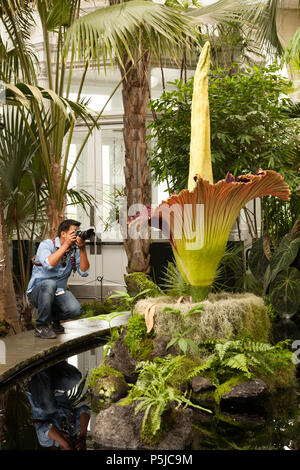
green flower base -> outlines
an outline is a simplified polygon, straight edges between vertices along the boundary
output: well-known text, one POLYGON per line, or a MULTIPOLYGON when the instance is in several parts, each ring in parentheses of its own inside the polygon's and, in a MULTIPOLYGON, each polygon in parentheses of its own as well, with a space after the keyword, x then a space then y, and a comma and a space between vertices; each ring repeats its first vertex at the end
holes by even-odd
POLYGON ((201 302, 207 298, 209 291, 210 287, 208 286, 191 286, 191 290, 192 302, 194 303, 201 302))

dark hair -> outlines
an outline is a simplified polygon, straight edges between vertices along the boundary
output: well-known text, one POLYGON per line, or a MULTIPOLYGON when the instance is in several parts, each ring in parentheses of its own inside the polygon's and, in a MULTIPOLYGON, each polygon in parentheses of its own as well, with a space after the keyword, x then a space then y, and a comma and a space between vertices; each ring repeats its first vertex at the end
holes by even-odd
POLYGON ((63 232, 67 232, 72 225, 79 227, 81 224, 82 223, 72 219, 67 219, 60 223, 60 224, 58 228, 58 237, 60 237, 62 231, 63 232))

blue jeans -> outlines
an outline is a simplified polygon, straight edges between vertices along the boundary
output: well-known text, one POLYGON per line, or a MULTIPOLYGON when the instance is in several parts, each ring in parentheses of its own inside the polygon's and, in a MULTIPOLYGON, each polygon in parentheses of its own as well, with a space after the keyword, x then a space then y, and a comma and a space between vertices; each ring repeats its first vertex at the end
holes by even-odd
POLYGON ((72 318, 76 318, 80 316, 81 310, 81 306, 80 304, 70 291, 66 290, 62 295, 55 295, 57 287, 56 281, 52 279, 47 279, 38 283, 28 295, 30 301, 38 310, 38 317, 36 321, 36 327, 47 326, 52 321, 66 320, 72 318))

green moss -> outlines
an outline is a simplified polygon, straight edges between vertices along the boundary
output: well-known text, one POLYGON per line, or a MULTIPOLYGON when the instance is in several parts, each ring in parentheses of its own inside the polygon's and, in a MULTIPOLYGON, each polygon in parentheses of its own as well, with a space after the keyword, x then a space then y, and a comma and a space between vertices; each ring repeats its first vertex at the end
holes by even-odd
POLYGON ((176 371, 172 376, 170 380, 170 385, 178 389, 187 388, 190 381, 189 376, 192 372, 194 368, 200 365, 199 361, 197 361, 197 362, 190 358, 186 356, 182 356, 182 361, 180 365, 176 370, 176 371))
POLYGON ((267 342, 269 341, 270 337, 271 322, 265 306, 259 306, 252 304, 251 306, 247 306, 245 309, 243 328, 241 328, 239 334, 242 335, 248 335, 256 339, 256 341, 267 342))
POLYGON ((146 338, 141 341, 140 341, 133 357, 139 361, 145 361, 150 359, 151 352, 152 352, 154 348, 153 339, 151 338, 146 338))
POLYGON ((126 334, 124 338, 124 341, 129 351, 134 358, 140 348, 140 344, 146 336, 146 327, 145 320, 143 317, 136 315, 132 315, 129 320, 126 330, 126 334))
POLYGON ((176 421, 176 417, 177 413, 175 409, 170 407, 163 413, 162 417, 161 426, 159 430, 153 436, 150 422, 151 423, 150 416, 146 422, 144 428, 141 432, 140 437, 143 442, 149 445, 154 446, 163 440, 167 433, 171 430, 174 425, 176 421))
POLYGON ((104 363, 99 367, 97 368, 93 368, 89 377, 87 383, 88 387, 93 388, 95 387, 99 378, 107 377, 112 376, 116 376, 124 378, 124 375, 120 372, 108 366, 104 363))
POLYGON ((147 297, 157 297, 163 295, 163 292, 158 285, 153 282, 149 276, 144 273, 140 272, 135 272, 137 273, 132 273, 128 274, 124 277, 129 295, 134 296, 146 289, 149 289, 149 292, 147 293, 147 297))
POLYGON ((286 355, 283 354, 274 356, 274 358, 270 357, 271 361, 270 366, 274 371, 274 373, 265 373, 260 370, 257 370, 256 375, 266 383, 268 388, 269 393, 273 393, 279 390, 287 389, 296 385, 296 367, 292 360, 290 351, 286 351, 286 355))

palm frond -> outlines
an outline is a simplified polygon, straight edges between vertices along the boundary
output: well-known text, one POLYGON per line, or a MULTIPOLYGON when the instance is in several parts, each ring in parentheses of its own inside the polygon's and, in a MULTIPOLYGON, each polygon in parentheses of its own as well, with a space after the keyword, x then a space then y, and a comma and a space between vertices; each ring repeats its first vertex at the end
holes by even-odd
POLYGON ((241 21, 241 15, 247 13, 248 15, 250 10, 254 9, 254 3, 259 3, 261 6, 261 2, 256 2, 252 0, 245 0, 242 2, 239 0, 220 0, 210 5, 198 8, 192 7, 187 10, 187 15, 192 18, 198 24, 202 25, 222 23, 236 21, 241 21))
POLYGON ((243 25, 244 31, 246 27, 254 39, 258 43, 260 48, 265 48, 268 53, 276 51, 279 53, 283 51, 277 34, 276 23, 276 17, 277 9, 283 0, 267 0, 267 3, 260 0, 243 0, 243 3, 239 0, 219 0, 211 5, 201 8, 190 8, 187 13, 196 23, 202 25, 231 24, 243 25))
POLYGON ((76 407, 85 400, 86 396, 86 393, 84 393, 84 390, 86 383, 88 372, 89 371, 87 371, 84 377, 82 377, 81 381, 68 392, 68 400, 72 408, 76 407))
POLYGON ((79 18, 71 25, 66 34, 64 46, 64 52, 65 56, 70 49, 76 51, 78 57, 85 61, 96 62, 99 67, 101 58, 106 69, 107 61, 113 62, 114 57, 123 65, 123 52, 126 51, 131 60, 135 60, 135 48, 140 45, 141 37, 145 48, 152 46, 150 51, 159 57, 167 53, 172 57, 176 57, 179 46, 186 42, 185 35, 189 33, 192 27, 189 20, 174 9, 153 2, 142 0, 131 0, 100 9, 79 18))
MULTIPOLYGON (((0 7, 0 19, 10 41, 14 59, 14 72, 16 75, 16 79, 21 79, 30 83, 37 85, 37 76, 35 67, 37 64, 32 48, 30 46, 30 40, 33 26, 35 25, 34 12, 34 3, 30 0, 2 0, 0 7)), ((8 82, 11 77, 9 74, 6 78, 8 82)))

